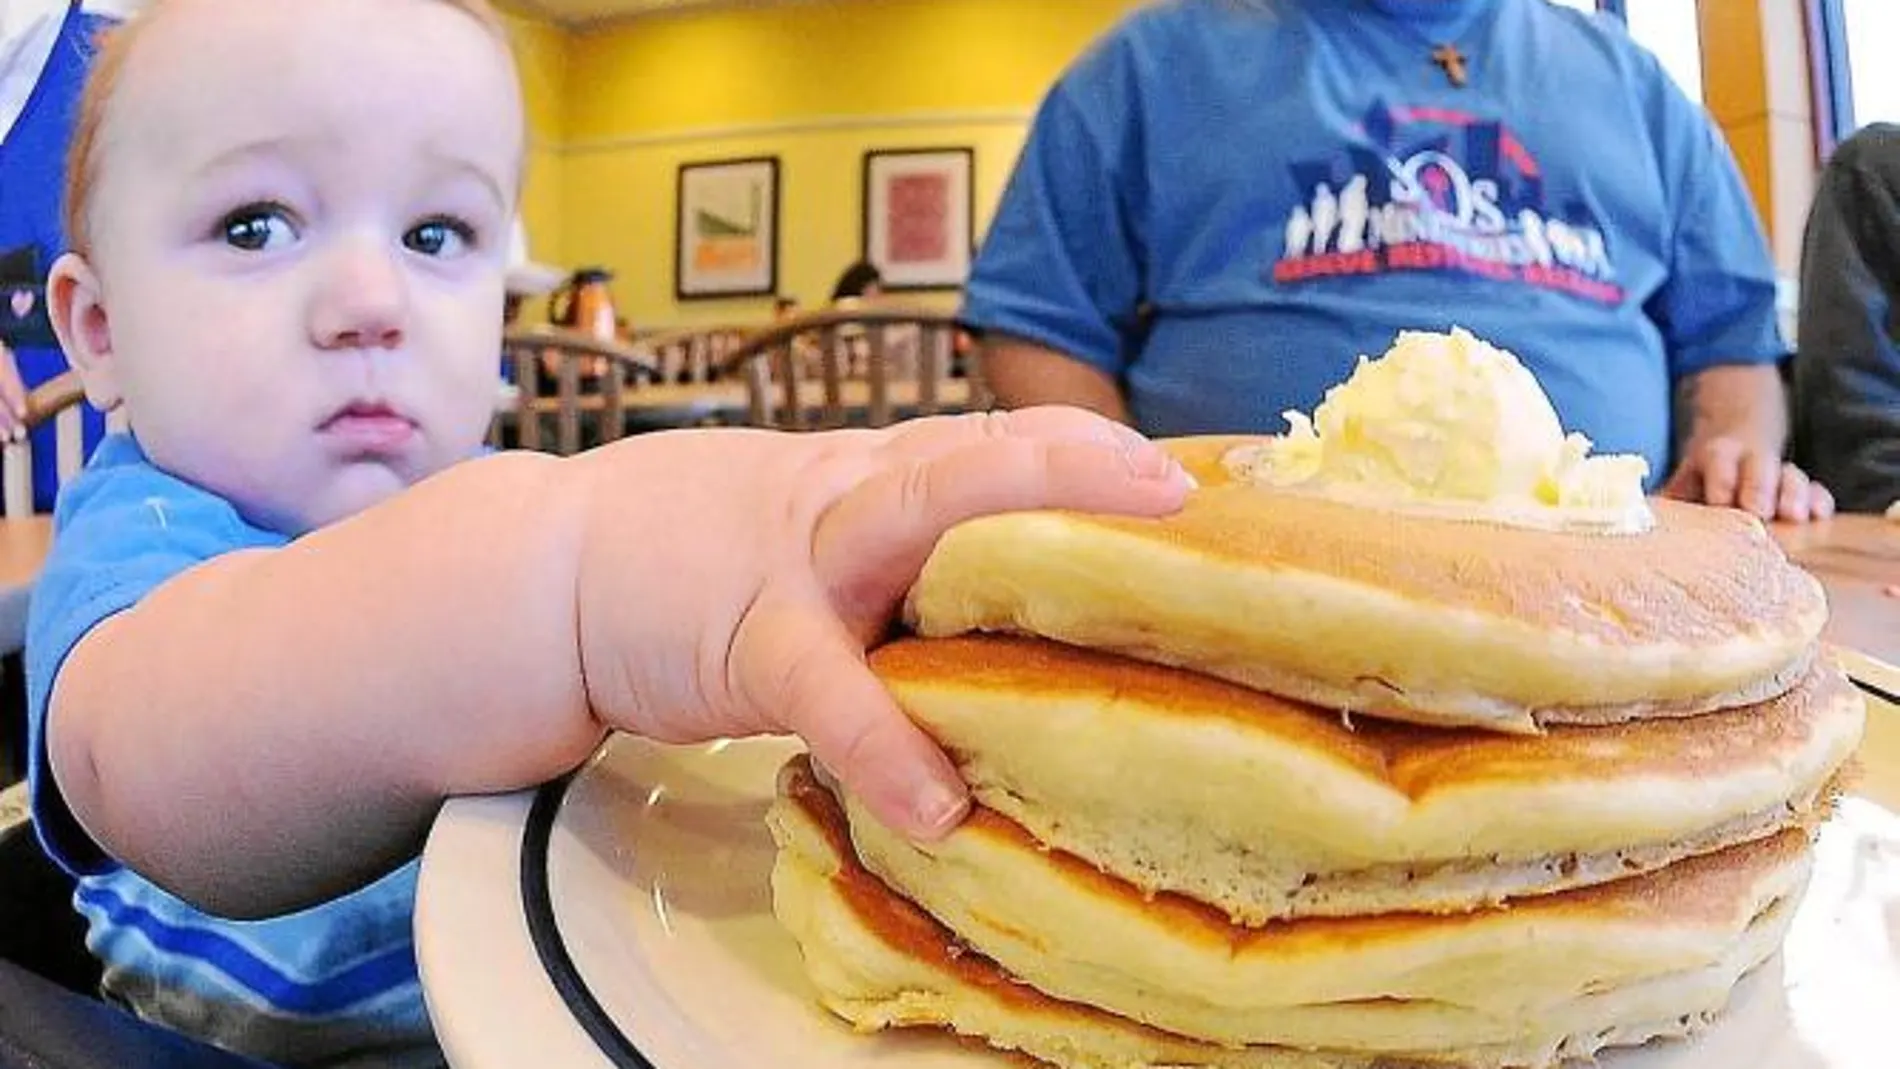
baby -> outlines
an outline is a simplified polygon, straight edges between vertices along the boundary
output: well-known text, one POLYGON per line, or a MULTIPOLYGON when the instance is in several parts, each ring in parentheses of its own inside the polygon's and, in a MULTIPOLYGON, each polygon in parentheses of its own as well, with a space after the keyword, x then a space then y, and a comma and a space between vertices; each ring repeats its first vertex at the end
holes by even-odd
POLYGON ((508 229, 521 179, 524 127, 508 45, 482 0, 161 0, 108 42, 89 89, 73 150, 68 210, 72 249, 49 279, 56 330, 94 405, 123 410, 132 433, 109 438, 60 500, 56 543, 33 600, 28 644, 33 804, 47 849, 75 873, 108 993, 148 1018, 283 1064, 394 1064, 438 1062, 418 986, 410 933, 416 854, 431 817, 446 795, 524 788, 571 770, 613 729, 673 742, 794 731, 892 827, 921 839, 944 834, 968 805, 951 764, 901 715, 862 661, 942 530, 975 514, 1048 506, 1158 515, 1180 507, 1189 480, 1163 453, 1128 430, 1071 409, 918 421, 887 431, 796 436, 716 430, 643 436, 566 460, 522 453, 479 456, 493 403, 508 229))

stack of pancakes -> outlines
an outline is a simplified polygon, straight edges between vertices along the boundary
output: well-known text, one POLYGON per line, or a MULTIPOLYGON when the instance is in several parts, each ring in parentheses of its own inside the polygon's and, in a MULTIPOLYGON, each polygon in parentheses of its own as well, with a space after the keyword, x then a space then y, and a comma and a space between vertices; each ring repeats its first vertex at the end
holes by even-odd
POLYGON ((802 757, 785 768, 771 821, 779 846, 774 903, 827 1007, 861 1028, 936 1025, 1065 1067, 1220 1066, 1374 1069, 1420 1066, 1543 1067, 1698 1029, 1722 1009, 1734 984, 1778 948, 1806 881, 1810 840, 1863 729, 1860 695, 1816 649, 1826 607, 1818 583, 1788 562, 1759 523, 1739 513, 1659 503, 1653 532, 1617 537, 1561 534, 1368 510, 1231 481, 1220 459, 1243 439, 1193 439, 1170 444, 1202 485, 1181 513, 1159 521, 1033 512, 966 523, 941 541, 908 603, 917 635, 877 650, 870 662, 906 711, 957 761, 979 807, 943 842, 916 845, 890 832, 802 757))

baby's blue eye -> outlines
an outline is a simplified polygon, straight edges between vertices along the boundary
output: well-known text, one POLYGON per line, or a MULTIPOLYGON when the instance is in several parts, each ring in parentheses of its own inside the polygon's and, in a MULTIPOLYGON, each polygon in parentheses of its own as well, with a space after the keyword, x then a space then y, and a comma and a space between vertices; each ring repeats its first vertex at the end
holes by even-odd
POLYGON ((432 219, 416 225, 405 234, 403 240, 406 249, 428 256, 445 258, 464 254, 473 242, 473 230, 467 224, 451 219, 432 219))
POLYGON ((218 231, 226 245, 247 252, 260 252, 279 247, 296 238, 296 230, 285 209, 274 205, 250 205, 232 212, 219 221, 218 231))

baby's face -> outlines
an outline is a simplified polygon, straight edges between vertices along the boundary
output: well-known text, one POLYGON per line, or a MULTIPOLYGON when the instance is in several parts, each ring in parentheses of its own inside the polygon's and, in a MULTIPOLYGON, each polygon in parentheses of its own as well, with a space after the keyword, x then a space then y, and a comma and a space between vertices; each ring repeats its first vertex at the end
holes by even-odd
POLYGON ((505 46, 473 17, 439 0, 170 0, 130 57, 101 139, 91 230, 107 355, 92 374, 108 376, 144 448, 161 467, 229 498, 253 521, 296 533, 348 516, 471 454, 480 444, 496 400, 504 263, 523 147, 519 94, 505 46))

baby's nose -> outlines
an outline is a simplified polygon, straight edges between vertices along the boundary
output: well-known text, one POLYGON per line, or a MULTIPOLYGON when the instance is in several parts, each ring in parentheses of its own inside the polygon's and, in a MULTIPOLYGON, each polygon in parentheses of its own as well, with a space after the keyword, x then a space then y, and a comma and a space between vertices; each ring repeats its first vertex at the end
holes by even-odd
POLYGON ((408 284, 394 250, 384 250, 363 242, 337 249, 324 266, 324 275, 312 300, 310 326, 314 340, 323 349, 345 349, 396 348, 403 342, 409 307, 408 284))

